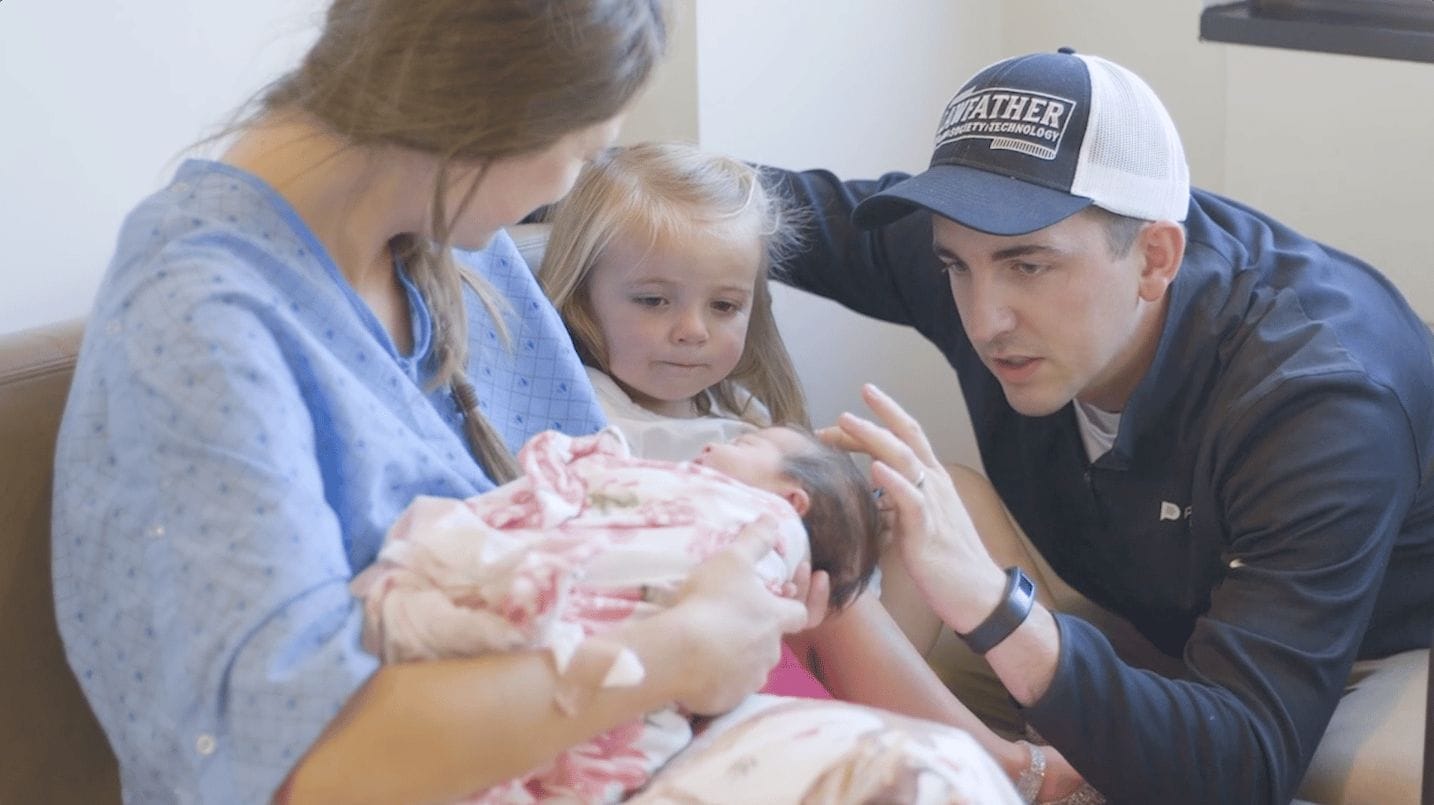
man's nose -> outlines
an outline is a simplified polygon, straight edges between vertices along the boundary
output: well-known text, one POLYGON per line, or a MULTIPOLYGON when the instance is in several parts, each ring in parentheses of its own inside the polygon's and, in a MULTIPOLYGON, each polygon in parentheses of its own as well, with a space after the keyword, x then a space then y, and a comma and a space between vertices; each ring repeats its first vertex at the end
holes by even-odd
POLYGON ((965 296, 965 304, 958 306, 964 327, 973 343, 983 344, 988 343, 1011 331, 1015 327, 1016 317, 1006 290, 989 280, 973 278, 965 293, 957 296, 958 300, 965 296))

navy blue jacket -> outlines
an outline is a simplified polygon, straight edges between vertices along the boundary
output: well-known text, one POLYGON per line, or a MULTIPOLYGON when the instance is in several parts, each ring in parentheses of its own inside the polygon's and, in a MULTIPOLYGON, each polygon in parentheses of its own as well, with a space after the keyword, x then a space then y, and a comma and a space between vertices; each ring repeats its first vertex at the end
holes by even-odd
POLYGON ((1015 413, 963 333, 946 278, 932 251, 930 215, 919 212, 870 233, 852 227, 849 214, 857 201, 905 177, 892 173, 876 181, 842 183, 825 171, 774 174, 797 203, 814 213, 808 248, 785 265, 785 281, 873 317, 914 327, 941 350, 958 374, 986 472, 1016 520, 1062 578, 1086 596, 1128 619, 1157 646, 1185 662, 1185 676, 1171 680, 1124 664, 1097 629, 1071 616, 1057 615, 1062 649, 1054 684, 1026 717, 1114 802, 1286 802, 1292 797, 1337 703, 1353 661, 1429 645, 1434 625, 1434 364, 1429 330, 1385 278, 1353 257, 1305 238, 1256 211, 1209 193, 1194 190, 1187 220, 1188 244, 1154 362, 1126 405, 1112 451, 1089 462, 1070 406, 1046 417, 1015 413))

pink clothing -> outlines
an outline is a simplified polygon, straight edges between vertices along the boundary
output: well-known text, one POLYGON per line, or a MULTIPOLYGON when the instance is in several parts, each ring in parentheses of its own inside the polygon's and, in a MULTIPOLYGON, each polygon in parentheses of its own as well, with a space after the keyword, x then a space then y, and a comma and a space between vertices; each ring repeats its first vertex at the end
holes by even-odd
POLYGON ((832 695, 825 687, 799 660, 796 654, 783 642, 781 657, 778 664, 771 671, 764 685, 759 692, 774 695, 818 699, 833 699, 832 695))
MULTIPOLYGON (((757 564, 760 575, 777 593, 809 551, 800 518, 785 500, 699 465, 632 458, 618 433, 610 429, 588 437, 572 438, 556 432, 537 434, 517 456, 524 476, 469 500, 418 497, 390 530, 378 560, 351 584, 365 609, 364 645, 387 662, 462 656, 537 647, 550 648, 560 673, 584 640, 626 620, 656 613, 698 562, 730 543, 744 528, 765 517, 776 523, 780 536, 776 550, 757 564)), ((477 794, 473 802, 518 803, 568 797, 584 802, 617 801, 645 783, 654 771, 691 740, 689 721, 673 708, 618 728, 563 753, 554 762, 520 780, 477 794)), ((643 672, 636 657, 627 652, 610 669, 605 685, 637 684, 643 672)))

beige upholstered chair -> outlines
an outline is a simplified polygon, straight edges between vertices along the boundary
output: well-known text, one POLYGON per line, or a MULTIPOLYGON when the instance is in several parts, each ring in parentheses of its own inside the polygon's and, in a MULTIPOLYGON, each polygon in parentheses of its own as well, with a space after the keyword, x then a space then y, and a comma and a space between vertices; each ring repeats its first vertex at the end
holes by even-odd
POLYGON ((49 532, 52 464, 58 424, 70 383, 82 328, 78 320, 0 337, 0 647, 0 775, 0 803, 96 803, 119 802, 117 762, 64 657, 55 622, 51 585, 49 532))

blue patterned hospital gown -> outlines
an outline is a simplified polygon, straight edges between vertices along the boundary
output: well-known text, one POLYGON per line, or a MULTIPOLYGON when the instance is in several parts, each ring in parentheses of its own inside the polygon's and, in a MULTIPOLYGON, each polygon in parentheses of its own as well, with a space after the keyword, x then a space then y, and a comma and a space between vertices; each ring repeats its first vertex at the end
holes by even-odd
MULTIPOLYGON (((53 567, 58 620, 70 662, 116 751, 128 803, 265 801, 343 703, 377 666, 359 646, 361 612, 346 588, 350 578, 373 561, 388 525, 417 494, 465 498, 493 486, 465 447, 458 410, 443 389, 429 390, 432 321, 415 288, 404 278, 412 311, 414 352, 404 356, 340 274, 312 233, 277 192, 244 171, 213 162, 189 161, 169 186, 141 203, 126 221, 87 331, 57 448, 53 567)), ((550 428, 583 435, 602 426, 602 414, 565 331, 509 237, 500 233, 486 250, 457 255, 507 297, 508 345, 475 297, 469 299, 471 352, 468 370, 487 415, 514 450, 534 432, 550 428)))

